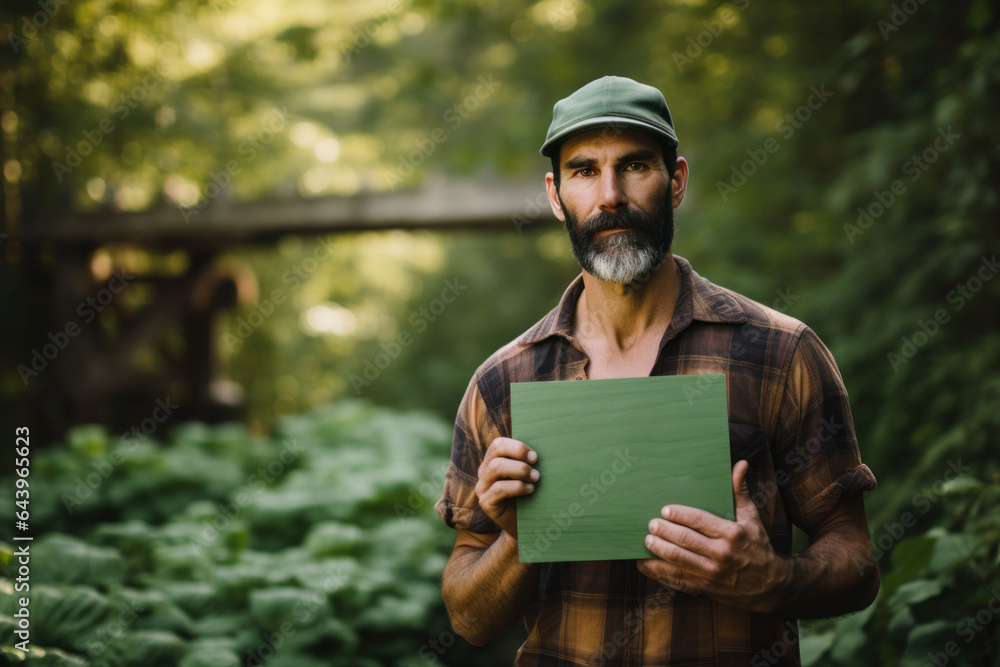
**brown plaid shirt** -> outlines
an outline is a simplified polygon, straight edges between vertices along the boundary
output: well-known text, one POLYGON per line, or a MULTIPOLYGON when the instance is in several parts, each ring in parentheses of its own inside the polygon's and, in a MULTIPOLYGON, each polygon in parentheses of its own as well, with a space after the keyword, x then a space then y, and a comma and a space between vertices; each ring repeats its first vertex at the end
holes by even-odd
MULTIPOLYGON (((699 276, 685 259, 675 256, 682 282, 673 317, 663 336, 651 375, 726 374, 732 462, 749 461, 748 487, 775 550, 790 555, 793 524, 811 532, 842 497, 874 488, 877 480, 860 459, 846 391, 833 357, 814 332, 799 321, 718 286, 699 276)), ((749 613, 702 596, 680 594, 639 573, 634 560, 543 563, 537 587, 524 615, 529 637, 518 653, 515 664, 522 667, 542 665, 799 665, 797 625, 795 618, 749 613)), ((571 335, 575 305, 584 287, 581 274, 569 285, 558 306, 521 336, 496 352, 476 372, 459 407, 447 480, 436 509, 448 525, 480 534, 500 531, 479 507, 474 487, 483 455, 494 437, 511 437, 510 382, 586 379, 588 358, 571 335)))

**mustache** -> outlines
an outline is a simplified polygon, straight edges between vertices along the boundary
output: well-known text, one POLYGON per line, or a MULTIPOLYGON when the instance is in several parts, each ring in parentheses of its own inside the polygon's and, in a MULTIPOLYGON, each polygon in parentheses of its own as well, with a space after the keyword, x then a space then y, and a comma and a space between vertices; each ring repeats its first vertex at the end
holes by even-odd
POLYGON ((649 233, 657 231, 659 223, 657 217, 634 208, 627 208, 619 212, 614 213, 605 211, 595 214, 586 219, 579 230, 589 238, 600 232, 615 229, 624 229, 649 233))

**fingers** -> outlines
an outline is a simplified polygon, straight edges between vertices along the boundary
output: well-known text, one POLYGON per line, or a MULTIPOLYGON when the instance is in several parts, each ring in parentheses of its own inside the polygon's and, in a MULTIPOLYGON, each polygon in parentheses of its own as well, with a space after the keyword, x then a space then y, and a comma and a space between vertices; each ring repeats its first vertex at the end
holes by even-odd
POLYGON ((537 454, 523 442, 511 438, 499 437, 494 439, 488 448, 483 461, 483 466, 488 465, 490 461, 496 458, 505 458, 517 460, 532 464, 537 461, 537 454))
POLYGON ((521 461, 507 458, 494 458, 488 464, 481 468, 479 478, 482 483, 489 485, 502 480, 517 480, 527 483, 537 482, 541 475, 529 465, 521 461))
POLYGON ((523 491, 517 495, 531 492, 525 488, 540 479, 540 473, 529 465, 537 461, 537 454, 524 443, 510 438, 496 438, 491 444, 487 451, 479 471, 479 485, 484 489, 502 480, 512 480, 524 482, 519 488, 523 491))
POLYGON ((479 501, 481 506, 490 516, 489 508, 494 507, 498 507, 507 501, 511 499, 529 494, 534 491, 534 484, 511 480, 498 481, 483 487, 482 491, 479 495, 479 501))
POLYGON ((733 468, 733 483, 734 493, 738 494, 745 492, 748 497, 749 494, 746 482, 746 476, 750 466, 746 460, 739 460, 733 468))
MULTIPOLYGON (((733 522, 723 519, 705 511, 681 505, 669 505, 662 508, 661 516, 672 523, 684 525, 710 538, 723 538, 732 535, 733 522)), ((748 461, 740 460, 734 465, 732 473, 732 481, 737 521, 754 519, 759 516, 750 496, 747 478, 749 466, 748 461)))
POLYGON ((650 524, 651 534, 646 536, 645 542, 647 549, 663 560, 673 565, 695 573, 701 573, 707 576, 713 576, 718 573, 720 560, 724 557, 720 545, 689 529, 660 520, 653 520, 650 524))
POLYGON ((521 441, 508 438, 497 438, 490 444, 479 470, 479 477, 475 490, 481 507, 486 514, 511 535, 516 537, 515 507, 511 500, 532 493, 541 473, 530 466, 537 461, 537 454, 521 441))
POLYGON ((672 589, 692 595, 701 595, 705 590, 705 582, 698 577, 671 564, 657 559, 636 560, 637 568, 640 573, 672 589))
POLYGON ((660 516, 671 523, 686 527, 706 537, 714 539, 727 537, 731 534, 733 523, 706 511, 682 505, 669 505, 662 508, 660 516))
POLYGON ((737 521, 744 520, 750 520, 757 515, 757 510, 750 496, 747 480, 747 474, 749 467, 748 461, 742 460, 737 462, 733 469, 733 474, 732 479, 735 502, 736 516, 737 521))

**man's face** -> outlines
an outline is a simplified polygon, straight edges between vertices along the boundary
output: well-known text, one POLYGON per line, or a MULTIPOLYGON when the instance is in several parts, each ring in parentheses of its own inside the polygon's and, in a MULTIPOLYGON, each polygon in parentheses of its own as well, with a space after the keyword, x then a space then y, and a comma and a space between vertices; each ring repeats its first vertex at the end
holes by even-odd
POLYGON ((557 194, 575 255, 584 270, 601 280, 621 284, 629 284, 653 271, 663 260, 671 245, 673 236, 673 202, 670 175, 664 163, 660 145, 649 134, 634 130, 597 129, 570 136, 561 146, 560 161, 561 186, 557 194))

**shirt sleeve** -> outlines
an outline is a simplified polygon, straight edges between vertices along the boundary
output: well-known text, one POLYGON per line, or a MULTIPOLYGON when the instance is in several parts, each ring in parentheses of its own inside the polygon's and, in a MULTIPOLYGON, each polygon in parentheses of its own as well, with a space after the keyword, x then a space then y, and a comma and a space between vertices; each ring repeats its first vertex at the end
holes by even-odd
POLYGON ((435 505, 435 509, 448 526, 477 533, 495 533, 501 530, 480 508, 475 488, 478 481, 478 472, 488 446, 500 433, 488 411, 478 387, 478 374, 470 383, 461 402, 456 419, 450 460, 442 495, 435 505))
POLYGON ((832 354, 811 329, 805 328, 787 368, 778 424, 778 446, 773 453, 776 477, 785 506, 792 521, 808 532, 819 526, 841 498, 875 488, 876 480, 872 472, 861 460, 846 389, 832 354))

